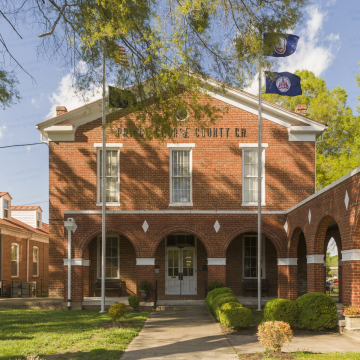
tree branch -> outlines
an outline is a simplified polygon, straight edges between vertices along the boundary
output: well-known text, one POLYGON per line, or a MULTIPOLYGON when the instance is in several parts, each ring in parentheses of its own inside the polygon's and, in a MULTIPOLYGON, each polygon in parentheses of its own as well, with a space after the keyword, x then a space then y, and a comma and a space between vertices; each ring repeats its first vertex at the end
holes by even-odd
POLYGON ((11 26, 13 29, 18 35, 22 40, 22 37, 21 36, 13 25, 8 19, 2 11, 0 10, 1 15, 2 15, 11 26))
POLYGON ((50 31, 42 34, 38 35, 39 38, 47 36, 52 35, 53 31, 55 30, 56 26, 59 21, 61 17, 63 12, 65 9, 67 5, 67 4, 66 0, 65 1, 65 2, 59 13, 58 17, 54 23, 54 24, 50 31))

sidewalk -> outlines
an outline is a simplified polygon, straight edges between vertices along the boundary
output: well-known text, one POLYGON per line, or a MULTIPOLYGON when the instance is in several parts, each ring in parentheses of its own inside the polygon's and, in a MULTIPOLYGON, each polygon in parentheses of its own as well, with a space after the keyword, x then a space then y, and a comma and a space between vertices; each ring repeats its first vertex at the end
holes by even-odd
POLYGON ((238 358, 225 335, 221 333, 220 329, 213 319, 207 312, 204 306, 200 307, 194 306, 184 307, 184 309, 178 310, 174 310, 154 311, 146 322, 138 337, 133 340, 120 360, 160 359, 183 360, 193 359, 200 360, 200 359, 235 360, 238 358))

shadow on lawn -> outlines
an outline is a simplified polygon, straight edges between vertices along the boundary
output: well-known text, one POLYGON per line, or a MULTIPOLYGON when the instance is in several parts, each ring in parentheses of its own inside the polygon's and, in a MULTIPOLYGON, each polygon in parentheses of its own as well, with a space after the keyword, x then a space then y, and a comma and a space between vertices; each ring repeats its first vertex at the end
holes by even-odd
POLYGON ((41 355, 35 356, 29 356, 27 357, 22 355, 6 356, 0 356, 0 360, 60 360, 75 360, 79 359, 79 360, 83 359, 94 360, 118 360, 124 351, 118 350, 95 349, 88 352, 83 351, 62 353, 60 354, 41 355))

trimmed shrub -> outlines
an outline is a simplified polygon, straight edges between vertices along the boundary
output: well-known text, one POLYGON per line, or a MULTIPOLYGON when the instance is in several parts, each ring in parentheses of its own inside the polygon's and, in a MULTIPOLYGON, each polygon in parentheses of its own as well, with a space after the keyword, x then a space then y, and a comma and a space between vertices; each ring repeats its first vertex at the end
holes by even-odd
POLYGON ((129 305, 134 309, 137 309, 139 306, 140 299, 139 298, 137 295, 130 295, 128 298, 129 305))
POLYGON ((212 310, 212 306, 214 298, 219 295, 222 294, 228 293, 229 294, 233 294, 233 292, 230 288, 224 287, 220 288, 218 288, 213 290, 208 293, 206 298, 205 300, 206 308, 208 312, 213 313, 212 310))
POLYGON ((211 291, 218 288, 222 288, 224 286, 223 283, 222 283, 218 280, 213 280, 215 281, 211 281, 208 285, 208 291, 211 291))
POLYGON ((291 326, 296 326, 297 317, 298 309, 294 302, 290 300, 284 299, 272 299, 266 303, 264 310, 264 317, 265 321, 282 321, 287 323, 291 326))
POLYGON ((291 329, 289 324, 281 321, 268 321, 258 326, 258 330, 257 334, 259 342, 264 346, 266 350, 281 351, 282 347, 286 341, 291 342, 293 337, 293 333, 291 329))
POLYGON ((295 302, 298 309, 298 315, 297 326, 300 328, 304 328, 312 330, 320 330, 328 328, 334 328, 336 325, 337 308, 335 303, 333 299, 326 294, 317 292, 313 292, 304 295, 298 298, 295 302))
POLYGON ((233 302, 238 303, 238 300, 235 295, 231 294, 220 294, 213 300, 212 309, 212 313, 219 321, 219 315, 218 313, 222 305, 226 303, 233 302))
POLYGON ((251 310, 242 306, 239 302, 229 302, 222 305, 218 311, 219 321, 227 327, 237 329, 243 327, 251 326, 252 322, 251 321, 251 310))
POLYGON ((108 313, 111 318, 114 322, 119 320, 124 314, 125 313, 126 305, 123 303, 121 303, 117 302, 110 306, 108 313))

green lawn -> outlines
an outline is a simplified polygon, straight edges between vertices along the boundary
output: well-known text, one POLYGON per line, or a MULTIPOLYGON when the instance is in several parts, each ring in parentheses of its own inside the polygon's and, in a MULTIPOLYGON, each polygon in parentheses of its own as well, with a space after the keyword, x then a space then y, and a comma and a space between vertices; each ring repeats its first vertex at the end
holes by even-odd
POLYGON ((99 327, 99 324, 111 324, 111 320, 107 314, 99 314, 98 310, 61 311, 45 310, 18 310, 0 309, 0 359, 33 359, 37 356, 41 359, 92 359, 118 359, 131 341, 139 332, 145 321, 149 316, 150 312, 141 312, 127 311, 121 320, 123 328, 107 327, 99 327))

